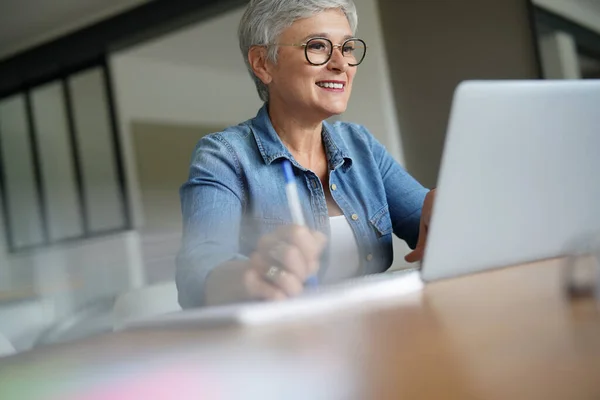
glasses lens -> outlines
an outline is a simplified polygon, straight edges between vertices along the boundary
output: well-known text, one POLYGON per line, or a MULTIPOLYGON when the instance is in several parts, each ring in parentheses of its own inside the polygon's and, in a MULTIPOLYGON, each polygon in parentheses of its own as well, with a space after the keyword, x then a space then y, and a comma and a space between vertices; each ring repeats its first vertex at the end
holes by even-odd
POLYGON ((330 57, 332 44, 326 39, 315 38, 308 41, 306 45, 306 54, 309 62, 318 65, 326 63, 330 57))
POLYGON ((366 52, 366 47, 365 43, 361 40, 350 40, 345 42, 342 49, 343 53, 346 58, 349 65, 356 65, 360 64, 363 60, 365 56, 366 52))

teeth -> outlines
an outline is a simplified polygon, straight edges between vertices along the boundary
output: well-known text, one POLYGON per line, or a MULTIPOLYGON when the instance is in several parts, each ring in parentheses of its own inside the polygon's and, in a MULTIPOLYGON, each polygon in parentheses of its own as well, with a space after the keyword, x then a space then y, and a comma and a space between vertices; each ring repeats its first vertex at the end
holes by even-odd
POLYGON ((344 85, 340 83, 324 82, 320 82, 316 85, 326 88, 339 89, 343 89, 344 87, 344 85))

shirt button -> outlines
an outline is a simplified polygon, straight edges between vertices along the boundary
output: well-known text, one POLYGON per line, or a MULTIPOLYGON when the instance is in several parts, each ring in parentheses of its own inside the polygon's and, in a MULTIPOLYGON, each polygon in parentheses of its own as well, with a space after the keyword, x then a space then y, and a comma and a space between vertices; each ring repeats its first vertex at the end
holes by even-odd
POLYGON ((373 256, 372 254, 368 254, 366 258, 366 260, 370 262, 371 261, 373 260, 373 256))
POLYGON ((332 184, 331 187, 331 188, 334 192, 337 188, 337 185, 336 184, 332 184))
POLYGON ((353 219, 351 220, 357 221, 359 218, 357 214, 352 214, 351 218, 353 219))

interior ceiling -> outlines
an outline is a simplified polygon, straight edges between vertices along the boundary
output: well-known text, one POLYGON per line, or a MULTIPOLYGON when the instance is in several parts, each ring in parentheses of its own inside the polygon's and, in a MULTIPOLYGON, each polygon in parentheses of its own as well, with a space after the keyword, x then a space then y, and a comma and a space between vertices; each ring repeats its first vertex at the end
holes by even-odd
MULTIPOLYGON (((0 0, 0 59, 68 33, 128 9, 154 0, 0 0)), ((245 73, 245 67, 238 48, 237 27, 244 8, 238 8, 205 22, 187 27, 123 51, 125 55, 191 66, 220 69, 228 71, 245 73)))
POLYGON ((245 65, 239 47, 237 36, 237 28, 243 13, 243 6, 222 14, 217 17, 176 31, 138 46, 127 49, 120 54, 139 58, 143 58, 183 65, 223 70, 229 72, 246 73, 245 65))
MULTIPOLYGON (((154 0, 0 0, 0 59, 25 49, 55 38, 128 9, 154 0)), ((125 53, 132 56, 187 65, 221 69, 238 72, 245 70, 238 48, 236 29, 243 10, 239 8, 208 21, 185 28, 133 48, 127 49, 125 53)), ((572 1, 593 13, 597 11, 600 16, 600 0, 566 0, 572 1)), ((536 0, 536 4, 551 0, 536 0)))
POLYGON ((16 0, 0 0, 0 58, 2 58, 60 36, 113 15, 152 0, 16 0))
POLYGON ((600 14, 600 0, 575 0, 577 1, 583 6, 587 8, 589 10, 600 14))

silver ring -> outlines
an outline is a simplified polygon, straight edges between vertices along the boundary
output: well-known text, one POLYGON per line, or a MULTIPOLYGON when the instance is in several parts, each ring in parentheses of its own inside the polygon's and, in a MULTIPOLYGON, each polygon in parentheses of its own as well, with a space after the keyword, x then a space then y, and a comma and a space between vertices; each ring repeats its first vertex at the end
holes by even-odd
POLYGON ((279 279, 285 272, 280 267, 273 265, 269 267, 269 268, 264 275, 265 279, 273 283, 277 283, 279 279))

